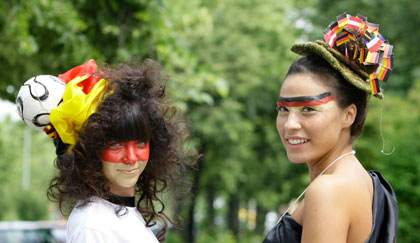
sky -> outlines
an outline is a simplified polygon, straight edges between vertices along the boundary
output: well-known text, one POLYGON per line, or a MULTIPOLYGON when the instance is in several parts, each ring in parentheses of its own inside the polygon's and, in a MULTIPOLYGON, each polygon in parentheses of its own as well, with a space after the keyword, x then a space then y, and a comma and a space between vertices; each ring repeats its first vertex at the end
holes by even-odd
POLYGON ((16 106, 14 103, 4 100, 0 99, 0 119, 2 119, 7 116, 5 115, 10 115, 13 120, 19 120, 20 118, 18 114, 16 106))

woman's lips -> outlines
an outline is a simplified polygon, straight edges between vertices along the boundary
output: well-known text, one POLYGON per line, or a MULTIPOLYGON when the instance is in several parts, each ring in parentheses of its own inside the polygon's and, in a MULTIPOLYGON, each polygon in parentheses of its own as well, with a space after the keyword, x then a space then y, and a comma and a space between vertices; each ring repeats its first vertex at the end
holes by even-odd
POLYGON ((286 139, 288 143, 292 145, 296 145, 305 143, 309 142, 309 139, 300 139, 302 138, 297 139, 289 138, 291 139, 286 139))
POLYGON ((289 149, 295 150, 300 149, 310 142, 310 139, 308 139, 297 137, 290 137, 285 139, 286 141, 285 146, 289 149))
POLYGON ((137 172, 139 168, 136 168, 132 169, 118 169, 117 171, 121 172, 125 174, 133 174, 137 172))

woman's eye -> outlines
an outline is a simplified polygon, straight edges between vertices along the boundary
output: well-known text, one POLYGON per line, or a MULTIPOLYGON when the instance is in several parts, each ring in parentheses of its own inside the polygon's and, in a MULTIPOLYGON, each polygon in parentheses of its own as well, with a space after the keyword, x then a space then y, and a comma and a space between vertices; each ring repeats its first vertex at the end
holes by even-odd
POLYGON ((137 143, 136 141, 136 146, 142 146, 143 147, 147 145, 147 142, 142 141, 138 141, 137 143))
POLYGON ((110 142, 107 147, 113 149, 113 148, 117 148, 121 146, 122 145, 118 142, 110 142))
POLYGON ((284 106, 280 106, 275 109, 279 112, 288 112, 288 111, 287 107, 284 106))
POLYGON ((302 111, 305 112, 313 112, 317 111, 317 109, 313 107, 309 106, 306 106, 302 108, 302 111))

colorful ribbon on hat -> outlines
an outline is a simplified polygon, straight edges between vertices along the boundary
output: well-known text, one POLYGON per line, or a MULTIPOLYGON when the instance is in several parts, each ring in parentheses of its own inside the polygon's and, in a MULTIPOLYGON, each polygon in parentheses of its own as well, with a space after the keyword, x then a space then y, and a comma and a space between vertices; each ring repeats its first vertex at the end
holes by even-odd
POLYGON ((50 114, 50 121, 61 139, 65 144, 76 145, 77 132, 79 132, 90 115, 94 113, 97 107, 108 90, 108 84, 106 80, 95 77, 97 71, 96 62, 92 59, 85 64, 76 67, 63 74, 58 76, 60 78, 67 84, 63 96, 63 101, 57 107, 53 108, 50 114))
POLYGON ((375 95, 380 92, 379 80, 386 82, 391 74, 394 67, 393 47, 379 32, 379 25, 367 21, 367 18, 359 14, 356 16, 352 16, 346 13, 337 16, 337 21, 331 23, 324 31, 324 40, 332 48, 346 45, 344 54, 348 59, 352 59, 364 65, 373 65, 378 64, 376 71, 370 74, 370 79, 372 94, 375 95), (352 54, 350 50, 347 48, 347 44, 350 40, 355 42, 355 47, 352 54), (361 37, 363 37, 365 41, 365 45, 361 44, 356 40, 361 37))

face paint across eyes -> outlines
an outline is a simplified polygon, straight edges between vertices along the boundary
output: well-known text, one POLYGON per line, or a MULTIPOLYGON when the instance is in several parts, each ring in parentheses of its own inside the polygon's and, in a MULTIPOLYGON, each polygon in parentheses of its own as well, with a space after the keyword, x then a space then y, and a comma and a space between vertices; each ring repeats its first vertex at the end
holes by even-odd
POLYGON ((334 98, 330 92, 326 92, 316 96, 308 96, 292 97, 288 98, 280 97, 277 102, 277 109, 280 113, 292 111, 306 112, 307 113, 309 112, 324 111, 328 109, 334 105, 334 98))
POLYGON ((150 152, 149 141, 145 142, 138 140, 132 140, 130 141, 122 142, 118 142, 110 141, 107 148, 103 152, 101 157, 103 161, 117 163, 133 164, 139 161, 146 162, 148 161, 150 152))

